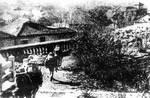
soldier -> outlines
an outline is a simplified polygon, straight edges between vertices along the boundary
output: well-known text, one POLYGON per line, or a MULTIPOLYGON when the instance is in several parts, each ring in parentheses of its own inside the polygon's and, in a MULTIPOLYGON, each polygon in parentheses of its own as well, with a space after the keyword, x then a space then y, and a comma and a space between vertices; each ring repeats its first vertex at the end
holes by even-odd
POLYGON ((57 61, 55 57, 54 59, 54 55, 51 51, 47 56, 44 62, 44 66, 49 69, 51 77, 50 81, 51 80, 52 82, 53 79, 54 71, 57 64, 57 61))
POLYGON ((60 46, 56 45, 54 49, 54 55, 57 60, 57 67, 56 67, 57 69, 60 65, 61 67, 62 57, 62 52, 60 48, 60 46))

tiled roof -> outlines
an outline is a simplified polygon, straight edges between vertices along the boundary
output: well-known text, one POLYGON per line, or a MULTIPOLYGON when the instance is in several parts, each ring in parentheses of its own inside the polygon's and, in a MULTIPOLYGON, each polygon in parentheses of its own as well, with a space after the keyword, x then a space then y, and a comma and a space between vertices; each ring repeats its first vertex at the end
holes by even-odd
POLYGON ((4 32, 13 36, 17 36, 19 33, 24 23, 28 21, 28 19, 27 19, 20 18, 16 20, 11 23, 0 28, 0 31, 3 32, 4 32))
MULTIPOLYGON (((42 32, 43 32, 42 35, 45 31, 45 34, 47 32, 51 34, 58 33, 64 33, 75 32, 75 31, 69 28, 62 28, 58 27, 60 28, 55 28, 47 27, 43 25, 29 21, 28 19, 18 18, 20 19, 18 19, 11 23, 2 27, 1 29, 0 27, 0 31, 10 35, 12 36, 16 36, 17 37, 25 26, 28 26, 36 30, 38 30, 42 32)), ((33 32, 32 34, 34 34, 33 32)))

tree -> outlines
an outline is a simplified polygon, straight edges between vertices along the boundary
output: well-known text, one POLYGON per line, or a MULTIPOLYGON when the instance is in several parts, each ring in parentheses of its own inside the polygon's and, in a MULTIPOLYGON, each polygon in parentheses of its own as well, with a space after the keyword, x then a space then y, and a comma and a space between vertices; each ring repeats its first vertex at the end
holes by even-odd
POLYGON ((106 13, 108 10, 109 8, 110 10, 110 7, 102 6, 98 7, 97 7, 93 9, 89 10, 89 12, 90 18, 89 16, 90 21, 91 21, 96 24, 100 27, 104 27, 109 25, 113 22, 109 19, 108 18, 106 14, 106 13))
POLYGON ((116 21, 116 23, 119 28, 124 27, 126 23, 125 22, 125 18, 122 12, 118 13, 115 13, 113 17, 111 18, 116 21))
POLYGON ((42 7, 43 13, 43 17, 40 18, 37 22, 44 25, 52 25, 53 23, 57 23, 62 22, 61 12, 57 12, 58 9, 53 6, 44 6, 46 7, 42 7))
POLYGON ((145 61, 129 56, 127 56, 121 53, 122 45, 120 40, 115 41, 114 38, 113 32, 109 31, 104 28, 109 24, 109 20, 105 15, 106 10, 105 9, 101 9, 95 10, 97 9, 92 9, 88 12, 90 13, 90 17, 89 17, 94 24, 89 27, 89 29, 85 28, 81 28, 84 29, 83 35, 79 37, 76 39, 78 47, 74 49, 74 54, 81 60, 81 64, 79 65, 85 73, 85 76, 82 75, 78 77, 78 80, 80 80, 84 82, 83 84, 85 88, 88 87, 96 88, 100 88, 122 90, 128 90, 128 86, 140 89, 144 87, 141 87, 143 82, 141 82, 145 79, 145 75, 144 71, 140 70, 139 70, 145 61), (118 87, 116 80, 117 81, 122 85, 118 87))

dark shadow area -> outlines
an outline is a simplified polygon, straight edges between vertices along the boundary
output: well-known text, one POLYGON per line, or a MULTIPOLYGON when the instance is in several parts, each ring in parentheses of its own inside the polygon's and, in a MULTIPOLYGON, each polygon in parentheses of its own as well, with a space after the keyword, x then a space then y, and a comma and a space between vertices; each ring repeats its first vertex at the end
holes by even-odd
POLYGON ((80 82, 76 82, 68 81, 61 81, 54 78, 52 79, 58 83, 54 83, 57 84, 61 84, 73 86, 80 86, 82 84, 80 82))

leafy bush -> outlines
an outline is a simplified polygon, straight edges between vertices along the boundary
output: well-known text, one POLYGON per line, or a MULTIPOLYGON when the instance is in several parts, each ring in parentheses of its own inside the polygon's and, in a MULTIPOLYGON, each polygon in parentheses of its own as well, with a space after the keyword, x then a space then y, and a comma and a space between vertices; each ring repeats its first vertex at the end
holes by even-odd
POLYGON ((146 81, 146 76, 145 69, 148 64, 149 66, 149 57, 147 58, 136 58, 129 55, 125 55, 121 53, 121 50, 122 46, 120 40, 114 41, 114 37, 112 36, 110 32, 99 32, 95 31, 93 32, 89 31, 91 32, 84 32, 83 36, 77 39, 76 38, 78 46, 74 49, 75 54, 81 61, 80 67, 82 67, 82 68, 85 73, 85 75, 80 77, 80 76, 77 78, 82 80, 84 87, 82 88, 103 88, 109 90, 118 90, 122 91, 122 90, 126 91, 130 91, 131 87, 137 90, 143 90, 145 86, 146 81))
MULTIPOLYGON (((83 89, 90 88, 90 89, 97 88, 106 89, 108 90, 129 91, 133 89, 138 90, 143 90, 145 87, 146 81, 146 76, 145 69, 149 64, 149 57, 145 58, 134 58, 136 57, 130 55, 130 53, 126 54, 123 54, 122 50, 123 50, 127 49, 124 47, 129 45, 124 45, 123 46, 122 41, 124 39, 116 40, 116 36, 113 35, 111 29, 105 27, 110 25, 112 21, 106 16, 106 12, 108 11, 109 7, 98 7, 91 9, 88 11, 81 11, 87 14, 84 15, 86 15, 85 19, 87 23, 86 26, 80 26, 81 28, 76 27, 79 32, 80 32, 78 38, 76 39, 77 43, 77 47, 74 50, 74 54, 79 58, 81 62, 79 66, 83 70, 85 74, 84 75, 82 74, 78 76, 77 80, 81 81, 83 85, 82 86, 83 89)), ((125 35, 123 34, 121 33, 121 35, 125 35)), ((133 36, 133 34, 130 35, 133 36)), ((132 48, 131 51, 133 51, 132 48)))

